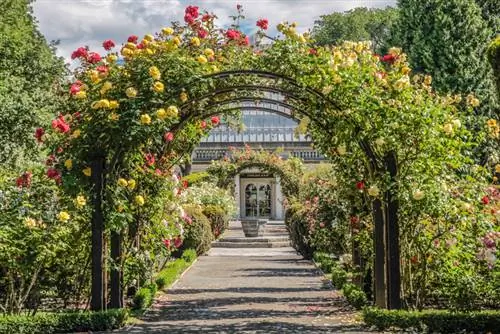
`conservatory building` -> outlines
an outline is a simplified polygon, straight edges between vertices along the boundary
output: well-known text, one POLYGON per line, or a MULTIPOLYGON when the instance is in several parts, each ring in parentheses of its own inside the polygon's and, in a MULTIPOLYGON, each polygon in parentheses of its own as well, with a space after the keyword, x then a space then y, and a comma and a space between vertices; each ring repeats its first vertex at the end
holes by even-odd
MULTIPOLYGON (((225 125, 214 128, 208 137, 204 138, 200 144, 194 151, 192 157, 192 171, 201 171, 209 167, 212 161, 219 159, 230 154, 230 147, 242 149, 247 145, 256 150, 264 149, 272 152, 278 149, 282 158, 295 157, 301 158, 307 166, 317 164, 325 158, 313 149, 311 139, 307 136, 295 134, 295 129, 298 125, 296 120, 286 116, 282 111, 272 112, 272 108, 276 107, 271 105, 261 108, 251 105, 241 107, 243 130, 238 131, 225 125)), ((280 220, 284 219, 283 198, 279 176, 270 174, 262 170, 254 168, 241 171, 234 179, 235 187, 234 191, 239 218, 260 218, 280 220)))

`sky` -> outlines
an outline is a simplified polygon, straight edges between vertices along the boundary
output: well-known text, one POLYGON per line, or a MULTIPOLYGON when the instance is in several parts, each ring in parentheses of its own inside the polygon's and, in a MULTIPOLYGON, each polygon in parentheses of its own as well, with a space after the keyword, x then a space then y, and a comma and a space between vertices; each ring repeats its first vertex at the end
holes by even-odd
POLYGON ((217 15, 220 26, 227 26, 232 22, 229 16, 236 14, 236 4, 242 4, 246 18, 243 25, 245 33, 250 34, 256 29, 255 22, 262 17, 268 19, 271 27, 269 32, 273 34, 276 25, 282 21, 297 22, 299 31, 305 31, 313 27, 314 23, 320 16, 334 12, 341 12, 357 7, 382 8, 396 4, 396 0, 279 0, 209 0, 201 1, 167 0, 37 0, 34 5, 34 12, 39 24, 39 28, 48 41, 60 40, 57 53, 69 62, 72 51, 81 46, 87 45, 94 51, 103 52, 102 42, 107 39, 112 39, 119 45, 131 35, 143 36, 148 33, 158 32, 163 27, 169 26, 171 21, 182 21, 185 7, 189 5, 199 6, 201 10, 206 10, 217 15))

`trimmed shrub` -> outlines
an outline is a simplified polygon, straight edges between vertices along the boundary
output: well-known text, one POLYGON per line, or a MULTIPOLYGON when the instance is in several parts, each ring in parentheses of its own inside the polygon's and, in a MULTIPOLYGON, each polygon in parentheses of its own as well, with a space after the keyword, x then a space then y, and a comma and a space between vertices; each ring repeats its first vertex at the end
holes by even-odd
POLYGON ((189 264, 190 264, 197 258, 196 251, 193 249, 188 249, 184 251, 181 258, 189 264))
POLYGON ((128 309, 113 309, 108 311, 94 312, 54 313, 45 313, 32 316, 0 316, 0 334, 39 334, 64 333, 77 332, 100 331, 105 331, 119 328, 124 326, 128 316, 128 309))
POLYGON ((148 308, 152 303, 154 299, 154 297, 158 289, 156 284, 151 284, 149 285, 144 287, 138 290, 133 299, 133 308, 136 309, 143 310, 148 308))
POLYGON ((211 228, 210 222, 206 216, 202 213, 201 207, 193 206, 185 206, 185 211, 192 219, 192 224, 185 226, 184 240, 181 249, 182 251, 188 249, 194 249, 198 255, 203 254, 209 250, 211 246, 211 242, 214 240, 211 228))
POLYGON ((441 333, 455 333, 460 332, 483 333, 500 333, 500 310, 494 310, 470 312, 453 312, 446 310, 431 310, 417 311, 395 310, 389 310, 374 308, 364 308, 363 315, 364 322, 368 325, 377 327, 377 329, 382 330, 388 329, 394 327, 402 329, 408 329, 412 328, 421 331, 425 328, 427 332, 432 333, 436 332, 441 333))
POLYGON ((368 304, 368 300, 366 295, 364 291, 356 285, 348 283, 344 283, 342 291, 347 300, 353 307, 357 309, 361 309, 368 304))
POLYGON ((286 210, 285 218, 285 222, 290 235, 291 245, 303 256, 307 259, 311 259, 313 255, 315 249, 310 245, 310 241, 307 236, 309 235, 307 224, 303 216, 299 212, 303 209, 303 205, 299 203, 295 203, 286 210))
POLYGON ((333 285, 338 289, 342 289, 347 282, 347 273, 344 269, 339 268, 337 264, 334 264, 331 268, 331 280, 333 285))
POLYGON ((207 172, 194 172, 184 177, 183 176, 182 181, 186 181, 190 186, 198 184, 203 182, 207 182, 211 180, 213 178, 212 175, 207 172))
POLYGON ((208 205, 203 208, 203 214, 210 220, 211 228, 214 238, 218 238, 227 228, 229 224, 229 217, 226 211, 223 207, 215 205, 208 205))

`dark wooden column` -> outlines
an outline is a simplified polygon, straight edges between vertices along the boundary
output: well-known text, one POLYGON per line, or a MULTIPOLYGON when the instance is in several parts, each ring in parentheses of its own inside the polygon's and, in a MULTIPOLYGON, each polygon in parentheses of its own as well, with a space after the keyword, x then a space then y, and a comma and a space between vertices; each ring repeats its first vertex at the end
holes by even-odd
POLYGON ((123 308, 123 285, 122 262, 122 238, 121 233, 116 231, 111 231, 111 257, 113 261, 113 265, 111 269, 110 280, 110 308, 123 308))
POLYGON ((391 187, 386 193, 386 243, 387 263, 386 267, 387 273, 387 308, 392 309, 401 309, 401 293, 400 260, 399 237, 398 211, 399 207, 399 202, 397 198, 397 178, 398 170, 395 152, 389 152, 385 158, 385 162, 388 173, 389 171, 391 187))
POLYGON ((374 233, 373 237, 374 247, 374 264, 373 268, 374 288, 374 293, 375 305, 381 308, 387 308, 386 292, 385 269, 385 228, 384 215, 382 207, 382 202, 380 199, 376 199, 372 202, 374 225, 374 233))
POLYGON ((103 203, 104 176, 105 172, 105 159, 104 154, 95 158, 91 164, 92 174, 91 176, 94 189, 93 190, 92 202, 93 208, 91 224, 92 234, 92 242, 91 246, 92 260, 92 267, 91 274, 92 278, 91 289, 91 309, 94 311, 99 311, 105 308, 103 276, 103 236, 104 226, 103 203))

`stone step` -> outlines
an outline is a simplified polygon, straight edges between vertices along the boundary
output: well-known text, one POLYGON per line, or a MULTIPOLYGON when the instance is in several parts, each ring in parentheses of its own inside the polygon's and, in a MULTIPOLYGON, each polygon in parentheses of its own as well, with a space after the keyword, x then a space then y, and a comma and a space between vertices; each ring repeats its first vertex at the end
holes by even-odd
POLYGON ((284 242, 289 241, 289 237, 287 236, 265 236, 261 237, 224 237, 218 240, 221 242, 234 242, 238 243, 255 242, 284 242))
POLYGON ((212 247, 221 248, 274 248, 287 247, 291 246, 289 241, 272 242, 225 242, 220 241, 212 243, 212 247))

